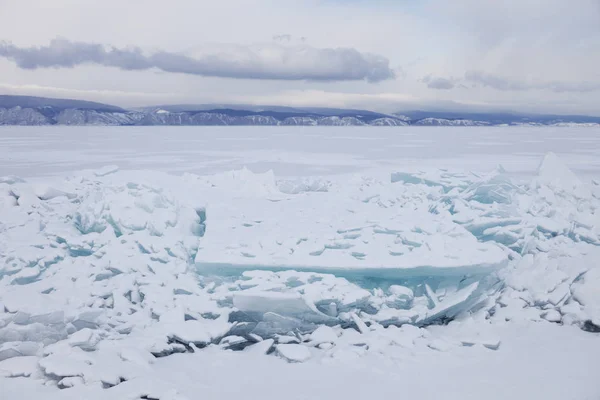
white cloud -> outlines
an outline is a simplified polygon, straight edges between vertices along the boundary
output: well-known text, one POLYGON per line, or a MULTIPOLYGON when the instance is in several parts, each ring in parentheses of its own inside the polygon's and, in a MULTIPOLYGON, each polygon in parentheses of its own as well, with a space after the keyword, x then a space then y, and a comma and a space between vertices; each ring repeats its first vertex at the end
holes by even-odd
POLYGON ((468 71, 465 75, 465 80, 482 86, 504 91, 550 90, 557 93, 570 92, 582 93, 600 91, 600 82, 572 81, 543 81, 532 79, 525 81, 512 79, 480 71, 468 71))

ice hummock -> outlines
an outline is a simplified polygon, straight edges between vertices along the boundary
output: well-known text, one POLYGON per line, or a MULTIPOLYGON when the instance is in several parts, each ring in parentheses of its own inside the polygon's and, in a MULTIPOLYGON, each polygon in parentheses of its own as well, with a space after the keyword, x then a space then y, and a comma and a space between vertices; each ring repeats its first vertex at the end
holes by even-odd
POLYGON ((478 281, 476 277, 447 278, 441 281, 427 280, 413 281, 413 288, 391 284, 387 289, 376 288, 368 290, 343 278, 334 275, 296 271, 246 271, 239 280, 223 284, 213 289, 213 297, 222 304, 231 304, 235 310, 230 316, 230 321, 238 321, 244 324, 235 328, 235 334, 248 337, 254 334, 266 339, 276 334, 309 333, 320 325, 334 326, 338 325, 358 327, 356 314, 369 323, 377 323, 386 326, 409 323, 421 326, 440 322, 477 307, 483 300, 482 296, 496 281, 490 277, 478 281), (399 314, 411 317, 405 319, 397 318, 399 314))
POLYGON ((431 337, 432 326, 474 319, 485 325, 524 320, 577 326, 592 332, 600 328, 598 309, 599 201, 592 186, 572 178, 556 157, 548 156, 532 182, 515 182, 501 169, 488 174, 416 173, 387 174, 385 179, 369 176, 347 176, 291 184, 280 185, 272 174, 252 174, 249 170, 207 177, 142 174, 110 168, 41 186, 14 178, 0 180, 0 358, 0 370, 11 376, 30 376, 67 388, 96 384, 106 388, 119 387, 137 379, 159 358, 211 348, 243 350, 249 354, 273 354, 292 362, 313 362, 323 356, 344 359, 417 348, 421 351, 452 351, 459 346, 501 350, 500 339, 466 334, 455 337, 431 337))

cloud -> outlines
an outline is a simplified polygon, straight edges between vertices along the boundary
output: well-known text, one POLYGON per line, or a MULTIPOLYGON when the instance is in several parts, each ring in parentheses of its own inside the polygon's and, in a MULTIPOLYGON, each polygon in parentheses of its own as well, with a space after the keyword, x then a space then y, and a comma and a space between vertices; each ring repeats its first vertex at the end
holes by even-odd
POLYGON ((288 34, 281 34, 279 35, 275 35, 273 36, 273 40, 277 42, 290 42, 292 39, 292 35, 288 34))
POLYGON ((395 78, 387 58, 381 56, 360 52, 352 48, 340 48, 318 49, 304 45, 298 46, 285 46, 278 44, 241 47, 225 47, 230 53, 224 51, 205 53, 195 57, 185 54, 160 51, 147 55, 138 47, 120 49, 92 43, 74 42, 63 39, 54 39, 46 46, 23 48, 8 42, 0 42, 0 56, 14 61, 18 67, 25 69, 52 68, 71 68, 85 64, 93 64, 127 70, 146 70, 154 68, 167 72, 213 77, 244 79, 331 81, 362 81, 376 82, 395 78))
POLYGON ((88 100, 110 103, 115 101, 124 106, 134 106, 145 105, 154 102, 176 101, 180 99, 181 94, 173 92, 145 92, 110 90, 100 90, 94 89, 88 90, 37 85, 33 84, 16 85, 0 83, 0 92, 4 94, 14 95, 37 96, 42 96, 71 99, 88 100))
POLYGON ((432 77, 432 75, 427 75, 419 81, 426 84, 429 89, 448 90, 458 88, 469 88, 468 83, 472 87, 485 87, 501 91, 521 91, 542 90, 551 91, 557 93, 566 93, 570 92, 579 93, 588 93, 600 91, 600 83, 584 81, 580 82, 525 80, 512 79, 481 71, 466 71, 464 79, 437 77, 432 77))
POLYGON ((455 80, 451 78, 450 79, 446 78, 441 78, 437 77, 439 78, 433 78, 428 80, 427 85, 428 88, 433 89, 437 89, 446 90, 453 89, 456 85, 455 80))
POLYGON ((531 89, 531 86, 523 82, 514 81, 495 75, 479 71, 467 71, 465 74, 465 79, 472 83, 478 84, 482 86, 504 91, 519 91, 531 89))
POLYGON ((549 90, 557 93, 570 92, 584 93, 591 92, 600 91, 600 83, 594 82, 584 82, 540 81, 527 81, 515 80, 484 72, 480 71, 469 71, 465 73, 465 80, 472 83, 502 91, 517 91, 540 90, 549 90))
POLYGON ((455 88, 460 80, 453 78, 434 77, 432 74, 429 74, 419 80, 421 82, 427 84, 427 87, 431 89, 444 90, 449 90, 455 88))
POLYGON ((409 95, 395 92, 375 93, 370 94, 366 93, 327 91, 315 89, 309 90, 290 90, 273 93, 269 93, 253 95, 235 95, 228 98, 228 101, 234 103, 260 105, 271 104, 284 105, 296 107, 325 107, 348 108, 357 108, 393 112, 397 111, 399 107, 410 104, 420 104, 422 99, 409 95))
MULTIPOLYGON (((124 51, 131 43, 142 49, 141 54, 147 60, 157 49, 174 53, 182 51, 192 60, 205 60, 212 55, 232 68, 217 71, 217 75, 247 76, 257 70, 264 75, 302 73, 329 70, 331 63, 322 62, 319 49, 349 48, 386 57, 391 67, 402 66, 405 71, 393 70, 396 79, 370 86, 365 78, 335 82, 324 80, 294 80, 226 79, 160 71, 156 67, 130 72, 118 67, 109 68, 87 62, 78 68, 45 67, 34 70, 22 70, 10 59, 0 57, 0 82, 17 85, 59 86, 68 88, 159 93, 176 92, 179 98, 166 97, 158 103, 184 102, 225 102, 228 96, 254 96, 292 91, 309 90, 372 94, 382 92, 407 94, 415 97, 464 103, 488 103, 500 108, 557 113, 599 113, 600 90, 593 91, 595 82, 600 82, 600 31, 598 27, 600 4, 599 0, 577 0, 577 7, 565 0, 514 0, 492 1, 470 0, 381 1, 255 0, 250 8, 244 0, 178 0, 165 7, 164 0, 113 0, 91 1, 63 0, 0 0, 0 39, 10 39, 21 49, 36 46, 49 47, 51 38, 60 37, 79 42, 109 44, 124 51), (496 85, 508 88, 503 90, 465 79, 466 71, 482 71, 496 79, 496 85), (435 89, 449 84, 433 83, 431 88, 419 79, 431 72, 433 78, 455 79, 453 89, 435 89), (299 52, 302 46, 311 46, 318 56, 305 57, 299 52), (274 40, 273 35, 289 35, 292 39, 274 40), (296 55, 290 62, 280 60, 286 54, 296 55), (400 38, 394 45, 390 45, 390 38, 400 38), (106 30, 106 21, 111 21, 111 28, 106 30), (302 35, 311 39, 302 43, 302 35)), ((349 73, 335 65, 326 76, 347 77, 349 73)), ((123 96, 108 94, 97 101, 123 103, 123 96)), ((154 96, 148 101, 139 100, 139 105, 156 101, 154 96)), ((102 46, 102 51, 111 52, 112 48, 102 46)))

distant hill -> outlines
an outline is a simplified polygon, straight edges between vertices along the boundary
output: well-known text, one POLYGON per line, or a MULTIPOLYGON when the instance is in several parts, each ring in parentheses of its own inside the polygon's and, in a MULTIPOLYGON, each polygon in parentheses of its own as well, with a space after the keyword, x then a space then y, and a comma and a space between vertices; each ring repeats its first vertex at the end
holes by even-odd
POLYGON ((163 105, 139 108, 139 110, 148 112, 149 111, 163 110, 171 112, 213 112, 217 110, 221 112, 240 112, 261 114, 274 113, 289 116, 307 115, 309 114, 323 116, 358 115, 373 119, 387 117, 395 117, 389 114, 385 114, 366 110, 313 107, 298 107, 254 105, 216 104, 184 104, 182 105, 163 105))
POLYGON ((68 109, 91 110, 110 112, 126 112, 126 110, 122 108, 110 105, 87 101, 64 99, 59 99, 39 97, 25 96, 0 95, 0 108, 4 108, 8 109, 16 107, 27 108, 34 108, 51 107, 62 110, 68 109))
POLYGON ((0 95, 0 125, 76 125, 125 126, 190 126, 213 125, 300 126, 459 126, 463 127, 476 126, 520 125, 533 126, 545 125, 560 126, 600 126, 600 117, 547 115, 528 115, 504 113, 474 113, 413 111, 391 114, 386 114, 365 110, 311 107, 299 107, 213 104, 205 105, 161 105, 128 110, 118 107, 100 103, 76 100, 21 96, 0 95))
POLYGON ((432 111, 401 111, 393 114, 396 116, 406 116, 412 121, 418 121, 430 119, 440 119, 453 121, 462 120, 466 120, 484 122, 490 125, 500 125, 504 124, 513 125, 527 124, 538 125, 550 125, 562 123, 587 124, 600 124, 600 117, 575 115, 544 115, 530 114, 508 113, 480 113, 458 112, 432 111))

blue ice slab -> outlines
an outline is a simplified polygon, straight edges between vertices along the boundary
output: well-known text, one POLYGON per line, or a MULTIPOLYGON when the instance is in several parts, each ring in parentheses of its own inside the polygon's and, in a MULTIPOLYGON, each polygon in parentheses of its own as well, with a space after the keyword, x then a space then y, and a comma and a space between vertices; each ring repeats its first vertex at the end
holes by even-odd
POLYGON ((450 279, 459 281, 463 279, 481 279, 506 266, 508 259, 504 262, 499 264, 484 264, 457 268, 453 267, 446 268, 440 267, 423 266, 412 268, 400 268, 396 269, 390 268, 358 268, 328 267, 310 267, 289 265, 285 266, 270 266, 251 264, 195 263, 198 275, 233 279, 240 278, 245 271, 260 270, 275 272, 290 271, 312 272, 322 274, 331 274, 337 277, 344 278, 362 288, 369 289, 380 288, 386 290, 392 285, 400 285, 410 287, 414 287, 426 282, 432 287, 437 287, 440 282, 450 279))

